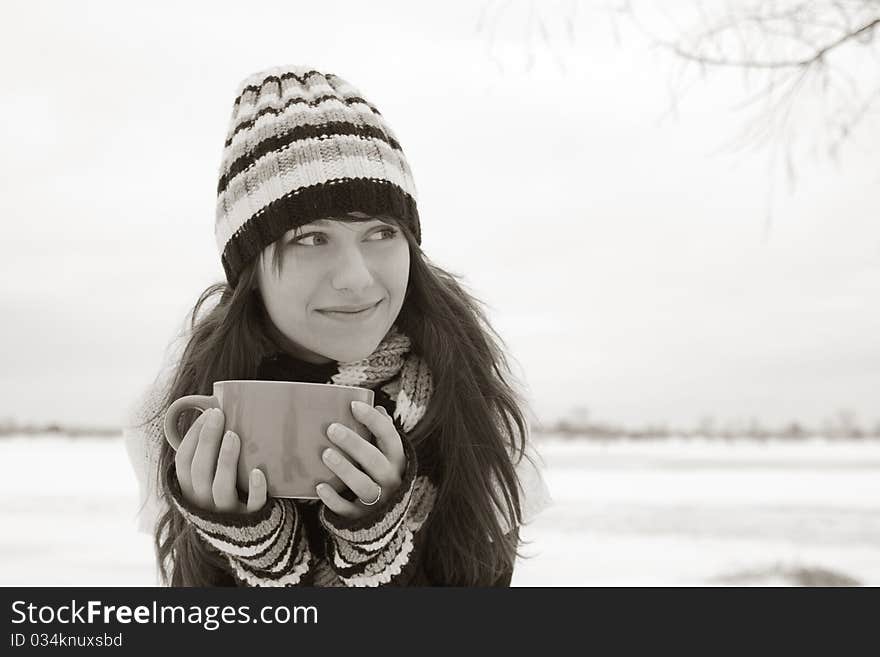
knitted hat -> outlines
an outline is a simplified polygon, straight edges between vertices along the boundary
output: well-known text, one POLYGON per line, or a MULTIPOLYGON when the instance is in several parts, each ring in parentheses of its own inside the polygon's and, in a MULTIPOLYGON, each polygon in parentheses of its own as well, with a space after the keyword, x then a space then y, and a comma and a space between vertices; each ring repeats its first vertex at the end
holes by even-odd
POLYGON ((382 115, 358 90, 340 77, 301 66, 272 67, 249 76, 239 83, 219 174, 215 236, 228 282, 234 287, 244 266, 291 228, 323 218, 337 217, 354 210, 369 214, 386 214, 405 222, 421 244, 414 180, 402 149, 382 115))

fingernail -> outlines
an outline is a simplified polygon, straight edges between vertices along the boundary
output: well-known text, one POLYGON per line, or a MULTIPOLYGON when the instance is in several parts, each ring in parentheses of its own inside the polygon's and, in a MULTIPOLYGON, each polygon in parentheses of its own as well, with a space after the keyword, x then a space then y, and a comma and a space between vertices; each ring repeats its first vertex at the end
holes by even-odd
POLYGON ((321 483, 316 486, 316 492, 319 494, 323 493, 326 487, 326 484, 321 483))
POLYGON ((255 469, 251 471, 250 480, 252 484, 255 484, 259 482, 260 474, 261 474, 259 469, 255 469))
POLYGON ((328 436, 332 439, 338 437, 340 433, 339 429, 339 425, 333 422, 328 428, 327 432, 328 436))
POLYGON ((334 450, 328 449, 323 452, 324 459, 332 464, 338 464, 340 461, 340 457, 334 450))
POLYGON ((218 409, 211 409, 209 417, 207 421, 214 426, 219 426, 222 421, 222 412, 218 409))
POLYGON ((232 431, 226 431, 224 435, 224 440, 226 440, 233 441, 237 439, 237 435, 232 431))
POLYGON ((363 402, 356 400, 351 402, 351 407, 353 411, 362 411, 368 405, 363 402))

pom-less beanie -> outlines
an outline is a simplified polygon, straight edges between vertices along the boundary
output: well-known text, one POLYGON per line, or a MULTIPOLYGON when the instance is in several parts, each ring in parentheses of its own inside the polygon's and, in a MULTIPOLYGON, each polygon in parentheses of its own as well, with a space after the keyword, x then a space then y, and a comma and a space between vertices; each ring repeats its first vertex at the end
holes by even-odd
POLYGON ((298 65, 268 68, 248 76, 238 86, 219 174, 215 235, 227 281, 234 287, 243 268, 289 229, 323 218, 334 218, 356 210, 371 215, 387 214, 405 223, 421 243, 414 179, 401 147, 383 116, 357 89, 340 77, 298 65))

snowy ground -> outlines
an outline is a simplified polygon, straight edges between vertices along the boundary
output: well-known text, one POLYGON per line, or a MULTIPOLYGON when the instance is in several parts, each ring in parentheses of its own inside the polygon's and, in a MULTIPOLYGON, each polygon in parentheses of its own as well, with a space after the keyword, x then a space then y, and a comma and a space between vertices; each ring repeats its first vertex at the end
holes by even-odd
MULTIPOLYGON (((880 442, 835 444, 817 440, 798 444, 718 443, 685 440, 623 443, 565 442, 548 438, 537 445, 547 464, 546 479, 556 502, 522 532, 531 543, 522 550, 532 558, 519 561, 513 583, 520 586, 856 583, 880 586, 880 442)), ((0 438, 0 517, 4 530, 0 539, 0 585, 155 585, 151 538, 136 531, 137 485, 121 439, 0 438)))

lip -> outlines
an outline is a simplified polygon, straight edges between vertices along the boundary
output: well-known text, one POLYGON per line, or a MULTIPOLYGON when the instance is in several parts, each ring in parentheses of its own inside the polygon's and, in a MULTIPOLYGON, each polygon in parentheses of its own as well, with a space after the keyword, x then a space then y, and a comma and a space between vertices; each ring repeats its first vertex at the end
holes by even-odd
POLYGON ((371 302, 373 303, 366 304, 347 306, 335 306, 322 309, 318 309, 322 312, 343 312, 356 313, 371 308, 380 302, 371 302))
POLYGON ((363 308, 357 311, 335 311, 323 309, 316 311, 328 317, 345 321, 348 321, 364 319, 370 317, 381 304, 383 300, 371 305, 363 308))

